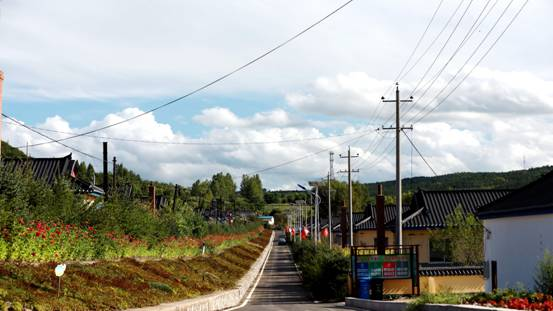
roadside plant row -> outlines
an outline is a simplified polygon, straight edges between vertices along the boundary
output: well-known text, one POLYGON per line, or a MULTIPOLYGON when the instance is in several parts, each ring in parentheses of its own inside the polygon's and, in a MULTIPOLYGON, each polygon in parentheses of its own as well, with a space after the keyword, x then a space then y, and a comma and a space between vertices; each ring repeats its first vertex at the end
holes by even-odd
POLYGON ((247 231, 240 233, 214 234, 206 236, 202 238, 169 236, 154 243, 152 241, 137 239, 130 235, 115 231, 99 232, 92 226, 84 226, 34 221, 27 223, 21 218, 18 223, 13 226, 8 241, 0 237, 0 260, 4 260, 28 262, 53 262, 84 260, 113 259, 128 257, 148 257, 167 258, 188 257, 198 255, 204 252, 213 252, 239 244, 248 240, 257 232, 263 230, 259 224, 244 227, 247 231))
POLYGON ((349 270, 349 263, 347 255, 339 248, 330 248, 327 244, 321 243, 316 246, 312 241, 306 240, 292 243, 291 248, 294 260, 302 274, 303 283, 312 293, 315 299, 320 300, 341 300, 346 296, 347 278, 349 270))
POLYGON ((248 238, 247 232, 257 229, 261 224, 254 222, 238 222, 227 224, 206 221, 198 211, 194 210, 184 202, 180 201, 173 207, 155 211, 150 210, 148 206, 139 200, 120 197, 113 195, 109 201, 98 200, 93 203, 86 203, 83 196, 76 193, 68 181, 61 179, 50 185, 33 178, 30 172, 10 171, 0 167, 0 261, 5 260, 29 262, 111 259, 126 257, 154 257, 171 258, 201 254, 204 243, 208 252, 235 245, 248 238))
MULTIPOLYGON (((9 306, 14 310, 32 310, 36 311, 47 310, 120 310, 157 305, 161 303, 182 300, 208 294, 220 290, 234 288, 237 282, 249 269, 267 245, 271 234, 270 230, 257 230, 249 233, 249 239, 220 251, 190 258, 167 258, 152 260, 138 260, 134 258, 126 258, 116 261, 99 261, 92 263, 69 263, 61 280, 61 290, 58 298, 58 279, 54 274, 55 263, 22 264, 15 262, 0 262, 0 310, 8 310, 9 306)), ((220 239, 216 234, 212 240, 220 239)))

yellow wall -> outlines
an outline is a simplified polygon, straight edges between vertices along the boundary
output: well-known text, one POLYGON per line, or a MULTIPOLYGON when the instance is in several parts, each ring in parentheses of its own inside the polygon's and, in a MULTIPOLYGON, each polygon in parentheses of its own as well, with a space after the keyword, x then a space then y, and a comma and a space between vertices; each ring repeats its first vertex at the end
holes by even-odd
MULTIPOLYGON (((469 293, 482 292, 484 291, 485 281, 483 276, 437 276, 427 277, 424 276, 420 277, 421 289, 421 293, 469 293)), ((384 280, 384 294, 411 294, 411 280, 384 280)))
MULTIPOLYGON (((430 262, 430 231, 426 230, 403 230, 403 245, 419 245, 419 262, 422 263, 430 262)), ((360 246, 370 246, 374 245, 374 240, 376 237, 376 230, 364 230, 362 231, 358 231, 354 233, 354 239, 355 245, 360 246)), ((394 233, 390 231, 386 231, 386 236, 390 244, 394 244, 394 233)))

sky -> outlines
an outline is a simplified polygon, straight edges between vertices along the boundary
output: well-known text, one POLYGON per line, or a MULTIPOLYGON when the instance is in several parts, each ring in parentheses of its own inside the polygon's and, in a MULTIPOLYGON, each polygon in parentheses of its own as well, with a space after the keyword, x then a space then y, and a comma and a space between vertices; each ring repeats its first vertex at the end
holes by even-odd
MULTIPOLYGON (((392 180, 395 176, 394 132, 376 128, 394 125, 394 103, 381 102, 380 98, 394 99, 394 82, 398 82, 402 100, 413 96, 413 103, 401 103, 401 122, 414 128, 405 132, 430 166, 425 163, 403 134, 401 144, 402 176, 432 176, 456 172, 505 171, 553 164, 553 136, 550 125, 553 120, 553 64, 550 59, 553 48, 553 21, 548 17, 553 10, 553 1, 530 0, 503 35, 500 36, 526 0, 473 0, 355 1, 295 40, 243 70, 191 96, 129 122, 92 134, 96 137, 81 137, 64 141, 70 147, 101 158, 102 141, 109 141, 109 154, 144 178, 189 185, 198 179, 206 179, 220 171, 230 173, 239 184, 242 175, 259 173, 266 189, 297 189, 297 184, 326 177, 329 170, 329 151, 335 152, 334 171, 345 169, 348 144, 359 157, 352 160, 352 167, 361 169, 352 178, 365 182, 392 180)), ((140 1, 0 0, 0 68, 4 73, 3 112, 51 137, 60 138, 108 125, 137 115, 183 95, 239 67, 281 43, 342 5, 345 1, 321 0, 140 1)), ((20 147, 49 141, 3 118, 1 139, 20 147)), ((28 147, 28 153, 35 157, 58 157, 73 152, 73 157, 101 169, 101 162, 56 143, 28 147)), ((345 180, 345 174, 336 173, 336 179, 345 180)))

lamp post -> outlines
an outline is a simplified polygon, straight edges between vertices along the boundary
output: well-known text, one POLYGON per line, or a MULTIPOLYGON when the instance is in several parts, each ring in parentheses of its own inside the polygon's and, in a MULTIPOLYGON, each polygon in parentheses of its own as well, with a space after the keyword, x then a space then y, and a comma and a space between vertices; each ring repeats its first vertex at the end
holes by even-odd
MULTIPOLYGON (((318 185, 315 185, 315 193, 314 193, 310 190, 299 184, 297 185, 306 192, 310 194, 314 199, 315 213, 315 227, 314 229, 312 228, 313 233, 315 242, 319 242, 319 220, 318 207, 321 200, 320 196, 318 194, 318 185)), ((311 181, 309 184, 312 185, 311 181)))

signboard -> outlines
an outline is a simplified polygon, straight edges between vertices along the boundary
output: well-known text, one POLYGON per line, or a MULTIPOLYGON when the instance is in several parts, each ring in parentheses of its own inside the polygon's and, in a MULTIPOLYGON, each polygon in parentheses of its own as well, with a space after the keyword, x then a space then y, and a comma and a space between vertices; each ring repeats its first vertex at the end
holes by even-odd
POLYGON ((413 294, 419 291, 418 258, 418 246, 405 246, 387 247, 382 254, 378 254, 376 247, 352 247, 351 252, 352 273, 359 298, 368 298, 373 284, 382 286, 382 281, 388 279, 412 279, 412 284, 413 294))
POLYGON ((402 254, 398 255, 384 255, 362 256, 358 256, 357 263, 367 263, 368 267, 367 271, 369 278, 390 279, 400 279, 411 278, 412 273, 411 256, 408 254, 402 254))

